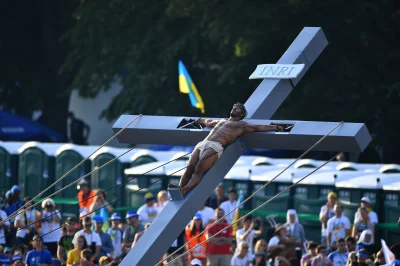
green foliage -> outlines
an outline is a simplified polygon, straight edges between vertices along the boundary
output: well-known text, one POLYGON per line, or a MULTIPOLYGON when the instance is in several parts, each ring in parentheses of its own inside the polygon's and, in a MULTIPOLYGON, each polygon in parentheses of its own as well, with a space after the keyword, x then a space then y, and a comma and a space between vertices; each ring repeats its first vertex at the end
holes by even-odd
POLYGON ((63 73, 78 70, 72 86, 78 88, 83 96, 92 97, 102 90, 106 90, 114 79, 119 79, 125 88, 104 112, 105 117, 112 119, 124 113, 163 114, 168 115, 199 115, 200 113, 189 105, 187 95, 178 94, 177 62, 181 59, 185 63, 205 103, 206 116, 226 116, 232 103, 238 101, 245 102, 260 81, 249 81, 248 77, 259 63, 275 63, 304 26, 319 26, 323 28, 330 44, 276 114, 274 118, 289 119, 365 122, 374 136, 374 145, 383 146, 388 150, 400 143, 395 137, 399 129, 399 88, 398 75, 400 19, 399 11, 394 9, 389 2, 329 1, 268 1, 254 0, 248 1, 190 0, 138 0, 134 1, 120 0, 86 0, 81 2, 74 15, 77 20, 75 26, 65 34, 63 39, 73 48, 62 70, 63 73))

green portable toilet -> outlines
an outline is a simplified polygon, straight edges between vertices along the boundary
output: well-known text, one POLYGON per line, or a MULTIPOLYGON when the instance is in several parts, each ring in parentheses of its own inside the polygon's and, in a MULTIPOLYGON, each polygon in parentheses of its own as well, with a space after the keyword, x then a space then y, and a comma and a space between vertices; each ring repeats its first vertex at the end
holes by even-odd
MULTIPOLYGON (((239 192, 242 192, 245 198, 251 195, 253 187, 250 179, 252 171, 252 166, 250 161, 247 165, 243 164, 235 164, 226 175, 223 180, 223 184, 226 195, 230 188, 235 188, 239 197, 239 192)), ((249 201, 245 204, 244 208, 251 208, 251 201, 249 201)), ((246 156, 241 156, 244 157, 246 156)))
POLYGON ((389 243, 400 243, 400 231, 397 222, 399 220, 400 208, 400 174, 391 174, 391 182, 388 180, 384 180, 382 185, 384 196, 384 200, 383 204, 384 208, 384 214, 383 218, 379 217, 383 221, 379 221, 379 227, 382 231, 382 237, 389 243))
POLYGON ((135 149, 131 152, 133 153, 131 157, 130 158, 131 163, 131 167, 137 166, 153 162, 161 161, 165 161, 166 162, 179 160, 182 161, 188 161, 189 159, 190 154, 187 155, 187 152, 162 151, 156 151, 145 149, 135 149))
POLYGON ((18 164, 19 154, 18 152, 19 148, 23 146, 26 142, 4 142, 0 141, 0 195, 4 195, 5 192, 10 189, 13 185, 18 184, 18 164))
MULTIPOLYGON (((28 142, 20 148, 19 162, 18 179, 21 190, 21 194, 24 196, 34 197, 49 187, 54 182, 55 170, 55 157, 57 149, 63 145, 59 143, 50 143, 28 142)), ((54 187, 52 187, 40 197, 42 198, 49 195, 55 191, 54 187)))

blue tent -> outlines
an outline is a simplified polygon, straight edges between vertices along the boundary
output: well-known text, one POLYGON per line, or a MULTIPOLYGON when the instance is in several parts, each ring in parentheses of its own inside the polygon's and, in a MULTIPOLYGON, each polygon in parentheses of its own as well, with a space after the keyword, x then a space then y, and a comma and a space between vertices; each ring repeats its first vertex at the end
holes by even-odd
POLYGON ((28 118, 17 115, 7 112, 3 110, 0 110, 0 140, 7 141, 29 141, 52 142, 65 142, 66 138, 61 134, 38 123, 28 118))

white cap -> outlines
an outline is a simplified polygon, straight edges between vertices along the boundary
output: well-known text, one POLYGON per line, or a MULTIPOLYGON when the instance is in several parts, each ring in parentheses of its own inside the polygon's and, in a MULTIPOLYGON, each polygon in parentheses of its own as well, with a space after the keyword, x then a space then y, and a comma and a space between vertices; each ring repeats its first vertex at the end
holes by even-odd
POLYGON ((371 203, 370 199, 367 197, 362 197, 361 201, 364 202, 371 203))
POLYGON ((191 261, 191 265, 197 265, 202 266, 202 262, 198 259, 196 258, 191 261))

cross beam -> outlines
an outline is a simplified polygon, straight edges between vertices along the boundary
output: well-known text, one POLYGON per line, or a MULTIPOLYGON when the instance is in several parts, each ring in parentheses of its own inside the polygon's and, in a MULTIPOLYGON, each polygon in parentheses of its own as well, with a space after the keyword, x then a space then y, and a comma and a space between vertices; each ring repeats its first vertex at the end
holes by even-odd
MULTIPOLYGON (((251 147, 275 149, 292 149, 305 150, 333 128, 338 123, 326 122, 286 121, 273 121, 269 120, 274 113, 301 79, 328 43, 321 28, 313 27, 305 27, 277 63, 282 64, 304 64, 305 66, 301 73, 295 78, 289 80, 277 79, 264 79, 245 104, 248 113, 249 123, 271 124, 271 123, 288 125, 290 129, 285 132, 252 133, 244 136, 241 139, 247 147, 251 147)), ((155 265, 175 240, 209 196, 242 154, 241 146, 237 141, 226 148, 221 157, 205 175, 199 185, 187 194, 183 200, 174 199, 170 201, 146 231, 135 246, 127 255, 121 263, 122 266, 136 265, 141 266, 155 265)), ((185 117, 142 116, 119 135, 118 140, 122 143, 149 144, 163 144, 194 145, 205 138, 209 132, 207 128, 202 130, 177 128, 185 117)), ((359 152, 364 150, 371 140, 371 138, 365 125, 357 123, 344 123, 334 131, 315 150, 332 151, 348 151, 359 152)), ((122 115, 113 126, 114 131, 118 132, 127 124, 133 120, 132 116, 122 115)))

